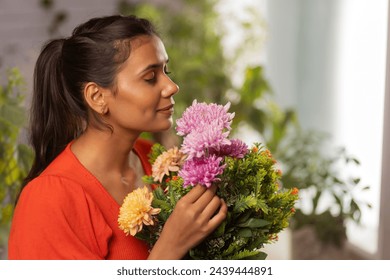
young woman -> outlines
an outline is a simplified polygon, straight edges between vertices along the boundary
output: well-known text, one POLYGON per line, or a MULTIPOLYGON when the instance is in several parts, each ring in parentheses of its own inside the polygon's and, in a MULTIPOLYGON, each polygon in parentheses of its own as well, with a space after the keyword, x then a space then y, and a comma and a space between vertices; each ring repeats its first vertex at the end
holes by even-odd
POLYGON ((145 243, 131 236, 127 236, 119 229, 117 220, 120 206, 128 193, 143 185, 141 177, 151 172, 147 156, 151 144, 138 138, 143 131, 154 132, 171 128, 174 102, 173 97, 180 89, 168 76, 168 56, 162 42, 149 21, 133 16, 110 16, 92 19, 76 28, 70 38, 49 41, 44 47, 37 61, 34 76, 34 89, 31 114, 31 140, 35 153, 35 159, 15 209, 9 241, 9 259, 179 259, 208 235, 226 218, 227 206, 215 193, 215 188, 196 187, 180 200, 166 224, 158 241, 150 252, 145 243))

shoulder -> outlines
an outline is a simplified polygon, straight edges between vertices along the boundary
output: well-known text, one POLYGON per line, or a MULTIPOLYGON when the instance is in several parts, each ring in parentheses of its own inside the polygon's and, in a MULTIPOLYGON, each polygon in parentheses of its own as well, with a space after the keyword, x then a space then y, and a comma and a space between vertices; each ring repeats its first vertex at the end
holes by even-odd
POLYGON ((39 217, 45 217, 48 219, 54 219, 51 221, 58 221, 58 215, 66 215, 69 219, 78 218, 82 218, 83 213, 89 213, 91 211, 90 206, 91 202, 84 189, 79 183, 67 178, 51 175, 41 175, 30 182, 23 190, 21 194, 17 205, 15 215, 19 210, 25 216, 35 215, 39 217))
POLYGON ((112 233, 101 212, 90 197, 86 193, 80 184, 67 178, 49 175, 41 175, 29 183, 23 190, 16 206, 12 222, 9 243, 12 258, 26 258, 37 259, 42 258, 53 259, 86 259, 103 258, 107 253, 107 245, 112 233))
POLYGON ((71 143, 66 146, 66 147, 48 166, 42 173, 38 178, 44 176, 54 176, 53 179, 57 176, 63 179, 67 178, 74 181, 83 181, 90 176, 89 175, 88 172, 73 153, 70 148, 71 143))

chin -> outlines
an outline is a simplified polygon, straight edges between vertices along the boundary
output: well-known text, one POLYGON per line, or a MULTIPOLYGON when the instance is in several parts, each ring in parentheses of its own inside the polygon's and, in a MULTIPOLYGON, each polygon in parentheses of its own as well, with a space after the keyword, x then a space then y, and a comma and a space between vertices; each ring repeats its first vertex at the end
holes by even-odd
POLYGON ((153 128, 150 132, 154 133, 159 132, 163 132, 168 130, 172 128, 173 123, 172 120, 164 124, 159 125, 159 126, 154 129, 153 128))

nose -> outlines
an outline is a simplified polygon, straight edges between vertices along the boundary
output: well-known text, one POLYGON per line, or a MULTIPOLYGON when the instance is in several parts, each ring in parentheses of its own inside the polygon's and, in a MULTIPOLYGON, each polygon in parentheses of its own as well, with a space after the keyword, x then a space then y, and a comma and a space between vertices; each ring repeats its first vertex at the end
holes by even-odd
POLYGON ((168 77, 167 82, 167 83, 165 87, 162 92, 162 96, 165 97, 170 97, 178 93, 179 91, 179 86, 175 83, 168 77))

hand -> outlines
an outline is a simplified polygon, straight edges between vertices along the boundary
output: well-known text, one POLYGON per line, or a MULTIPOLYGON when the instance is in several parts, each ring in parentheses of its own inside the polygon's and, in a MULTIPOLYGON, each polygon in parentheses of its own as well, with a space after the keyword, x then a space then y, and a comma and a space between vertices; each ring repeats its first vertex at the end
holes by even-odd
POLYGON ((205 238, 217 228, 226 217, 227 213, 227 206, 225 202, 216 195, 217 186, 213 186, 209 188, 199 185, 197 185, 186 195, 179 200, 175 208, 166 223, 159 238, 149 256, 149 259, 180 259, 192 248, 199 244, 205 238))

